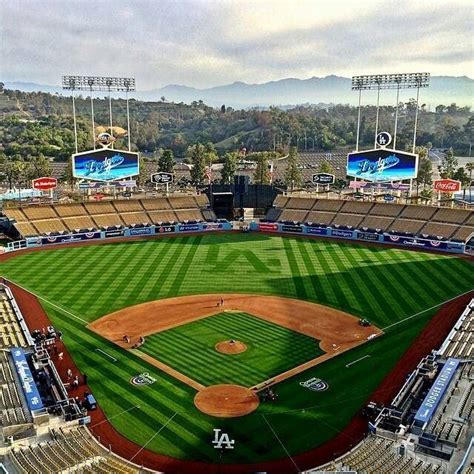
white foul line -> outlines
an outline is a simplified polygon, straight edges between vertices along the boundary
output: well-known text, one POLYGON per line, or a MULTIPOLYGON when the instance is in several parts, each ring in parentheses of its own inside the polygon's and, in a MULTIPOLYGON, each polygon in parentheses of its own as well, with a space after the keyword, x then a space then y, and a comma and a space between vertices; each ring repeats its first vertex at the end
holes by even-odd
POLYGON ((297 470, 297 473, 301 471, 296 463, 277 434, 266 418, 264 414, 262 414, 262 416, 265 421, 274 435, 286 453, 288 457, 291 461, 297 470))
POLYGON ((97 348, 95 350, 102 353, 111 359, 115 362, 117 362, 117 359, 114 357, 110 355, 101 349, 97 348))
MULTIPOLYGON (((67 314, 80 321, 87 325, 89 322, 75 315, 67 310, 52 302, 37 294, 33 292, 13 281, 11 282, 15 284, 15 285, 27 292, 33 295, 37 298, 67 314)), ((10 281, 12 280, 8 280, 6 281, 10 281)))
POLYGON ((366 355, 347 364, 344 366, 347 368, 356 363, 366 358, 368 358, 371 356, 367 354, 366 355))
POLYGON ((122 415, 123 414, 136 408, 140 408, 140 406, 139 405, 135 405, 130 408, 119 413, 109 418, 107 418, 95 424, 88 427, 89 428, 91 429, 102 424, 103 423, 107 422, 112 419, 122 415))
POLYGON ((177 412, 175 412, 167 421, 142 447, 137 451, 133 457, 128 460, 131 461, 148 445, 172 420, 177 414, 177 412))
POLYGON ((419 312, 401 320, 389 325, 381 330, 385 332, 388 329, 402 323, 415 317, 426 312, 436 308, 456 299, 467 294, 472 292, 473 290, 472 289, 458 295, 438 304, 431 307, 423 310, 419 312))

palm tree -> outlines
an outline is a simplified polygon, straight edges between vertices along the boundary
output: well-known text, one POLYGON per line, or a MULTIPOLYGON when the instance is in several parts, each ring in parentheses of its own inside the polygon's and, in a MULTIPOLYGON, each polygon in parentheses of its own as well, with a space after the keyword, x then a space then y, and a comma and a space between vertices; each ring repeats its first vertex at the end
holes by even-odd
POLYGON ((470 179, 469 186, 469 200, 472 205, 472 173, 474 169, 474 162, 470 162, 466 164, 466 168, 469 172, 469 181, 470 179))

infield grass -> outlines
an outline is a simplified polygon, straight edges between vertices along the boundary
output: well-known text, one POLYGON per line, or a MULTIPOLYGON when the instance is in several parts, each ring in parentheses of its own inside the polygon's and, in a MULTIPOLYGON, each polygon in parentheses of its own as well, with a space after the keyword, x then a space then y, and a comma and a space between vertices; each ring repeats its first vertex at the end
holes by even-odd
MULTIPOLYGON (((95 396, 114 426, 128 438, 155 451, 180 458, 218 461, 218 454, 210 444, 214 427, 225 429, 236 441, 236 449, 226 453, 222 462, 249 462, 273 459, 305 451, 326 441, 345 426, 412 342, 436 311, 435 306, 474 287, 474 275, 472 262, 445 255, 347 243, 254 234, 208 234, 78 247, 64 247, 17 256, 0 264, 0 273, 39 295, 54 325, 63 331, 65 342, 80 370, 86 373, 95 396), (223 420, 202 414, 193 405, 194 390, 133 355, 88 330, 85 324, 118 309, 152 300, 175 296, 218 292, 278 295, 303 299, 327 305, 370 320, 381 329, 417 313, 416 317, 387 330, 386 334, 277 385, 275 389, 279 395, 278 403, 262 403, 256 412, 242 418, 223 420), (299 382, 318 376, 330 385, 325 392, 313 392, 300 386, 299 382), (141 388, 129 384, 131 377, 146 371, 157 380, 153 385, 141 388), (116 364, 99 352, 98 347, 119 360, 116 364), (371 355, 347 369, 344 365, 366 355, 371 355), (156 432, 172 418, 171 422, 156 437, 156 432), (137 405, 141 407, 124 412, 137 405)), ((215 370, 214 364, 201 363, 199 369, 204 374, 215 370)), ((192 351, 186 355, 192 361, 192 351)))
POLYGON ((161 361, 205 386, 230 383, 250 387, 299 365, 323 354, 316 339, 243 312, 224 312, 148 336, 145 343, 140 350, 161 361), (230 355, 219 353, 215 348, 216 343, 233 339, 243 342, 248 347, 244 353, 230 355))

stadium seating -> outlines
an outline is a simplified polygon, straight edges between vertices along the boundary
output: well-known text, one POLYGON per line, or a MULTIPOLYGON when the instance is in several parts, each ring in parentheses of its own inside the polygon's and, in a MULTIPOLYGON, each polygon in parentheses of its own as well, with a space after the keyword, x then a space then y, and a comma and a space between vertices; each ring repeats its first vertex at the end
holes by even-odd
POLYGON ((196 196, 184 195, 136 200, 122 200, 51 205, 10 209, 5 209, 4 214, 13 221, 16 228, 22 237, 28 237, 82 231, 91 231, 95 229, 105 229, 123 226, 132 226, 173 222, 206 221, 215 221, 216 217, 213 211, 209 207, 209 201, 206 195, 201 194, 196 196))
POLYGON ((472 234, 474 230, 474 219, 473 212, 468 210, 373 202, 367 202, 327 199, 316 199, 310 196, 306 197, 291 197, 279 195, 275 199, 273 207, 267 213, 266 220, 272 221, 308 223, 314 225, 328 226, 337 228, 342 227, 365 231, 388 232, 396 234, 405 234, 433 239, 453 239, 464 243, 472 234))
POLYGON ((60 429, 51 431, 51 439, 30 446, 12 449, 8 454, 7 459, 8 463, 14 467, 15 471, 24 474, 36 473, 41 474, 48 472, 52 473, 67 472, 116 473, 138 474, 140 470, 129 463, 123 461, 96 443, 85 428, 75 428, 68 430, 60 429))

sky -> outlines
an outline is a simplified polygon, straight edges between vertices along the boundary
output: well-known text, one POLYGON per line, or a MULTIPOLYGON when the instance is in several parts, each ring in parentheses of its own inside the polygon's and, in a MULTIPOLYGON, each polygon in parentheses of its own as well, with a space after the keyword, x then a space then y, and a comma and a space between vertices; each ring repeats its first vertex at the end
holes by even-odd
POLYGON ((171 84, 179 84, 203 88, 235 82, 259 83, 290 77, 304 79, 315 76, 322 77, 333 74, 347 77, 360 74, 411 72, 429 72, 433 75, 469 76, 474 79, 473 42, 474 7, 471 0, 182 0, 112 0, 0 0, 0 80, 5 82, 20 81, 59 86, 62 75, 95 75, 136 77, 137 90, 149 90, 171 84))

